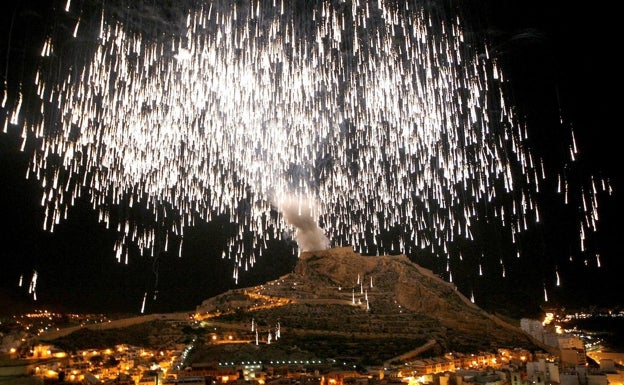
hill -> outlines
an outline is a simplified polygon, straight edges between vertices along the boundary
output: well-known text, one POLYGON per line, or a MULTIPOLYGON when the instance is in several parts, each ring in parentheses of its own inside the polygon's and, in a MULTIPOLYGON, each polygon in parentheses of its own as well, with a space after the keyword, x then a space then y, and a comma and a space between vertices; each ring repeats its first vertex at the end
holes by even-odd
MULTIPOLYGON (((447 352, 467 352, 491 351, 501 347, 521 347, 533 350, 540 349, 518 327, 482 310, 465 297, 450 283, 443 281, 431 272, 410 261, 405 255, 391 256, 362 256, 349 247, 345 247, 302 254, 293 272, 263 285, 232 290, 204 301, 196 309, 197 316, 216 330, 230 330, 236 341, 249 342, 248 354, 258 358, 262 353, 260 346, 269 344, 279 338, 279 344, 310 358, 348 357, 361 364, 379 364, 413 357, 438 355, 447 352)), ((201 351, 196 351, 196 360, 218 360, 223 353, 218 346, 209 344, 201 351)))

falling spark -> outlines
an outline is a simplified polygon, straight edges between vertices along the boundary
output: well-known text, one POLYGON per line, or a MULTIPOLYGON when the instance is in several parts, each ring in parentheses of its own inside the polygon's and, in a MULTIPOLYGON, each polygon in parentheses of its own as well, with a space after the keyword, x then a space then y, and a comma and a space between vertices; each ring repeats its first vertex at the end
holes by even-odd
POLYGON ((140 313, 143 314, 145 310, 146 300, 147 296, 147 292, 145 292, 144 295, 142 302, 141 309, 140 308, 140 313))
MULTIPOLYGON (((578 149, 576 143, 576 139, 574 134, 574 130, 571 128, 572 146, 572 150, 573 154, 577 154, 578 153, 578 149)), ((572 158, 573 160, 575 159, 573 158, 572 158)))
MULTIPOLYGON (((221 257, 234 260, 232 278, 238 284, 240 269, 250 269, 269 239, 296 235, 294 219, 307 219, 313 225, 312 244, 322 247, 350 244, 377 254, 389 244, 401 250, 429 249, 434 255, 447 255, 454 244, 472 239, 480 205, 491 205, 501 226, 511 229, 512 240, 541 219, 536 200, 539 176, 547 178, 543 160, 535 161, 525 142, 529 136, 505 102, 503 76, 485 44, 467 40, 461 18, 447 18, 428 8, 397 11, 396 4, 380 0, 348 3, 337 7, 328 1, 300 16, 286 4, 215 2, 190 10, 174 29, 180 33, 152 34, 135 30, 104 6, 95 23, 99 34, 88 51, 84 41, 74 46, 46 37, 40 55, 50 61, 57 55, 75 55, 77 60, 38 70, 35 82, 41 110, 37 117, 21 116, 24 96, 19 91, 3 126, 23 124, 24 135, 38 142, 28 171, 42 182, 43 228, 51 232, 84 191, 106 225, 118 229, 119 239, 113 249, 118 261, 128 263, 128 248, 136 245, 141 253, 153 256, 164 238, 165 250, 174 236, 180 239, 178 253, 181 257, 185 228, 224 215, 238 227, 221 257), (376 238, 398 227, 411 237, 387 242, 376 238), (130 213, 135 207, 145 208, 140 221, 130 213), (298 215, 289 216, 282 203, 288 201, 298 215)), ((583 196, 586 218, 580 227, 594 230, 597 215, 596 188, 591 199, 583 196)), ((75 19, 74 35, 89 29, 89 21, 81 16, 75 19)), ((578 152, 573 130, 569 150, 572 160, 578 152)), ((568 180, 562 186, 568 203, 568 180)), ((65 11, 71 13, 71 1, 67 0, 65 11)))
POLYGON ((33 275, 32 275, 28 291, 29 294, 34 294, 36 290, 38 275, 37 271, 33 271, 33 275))

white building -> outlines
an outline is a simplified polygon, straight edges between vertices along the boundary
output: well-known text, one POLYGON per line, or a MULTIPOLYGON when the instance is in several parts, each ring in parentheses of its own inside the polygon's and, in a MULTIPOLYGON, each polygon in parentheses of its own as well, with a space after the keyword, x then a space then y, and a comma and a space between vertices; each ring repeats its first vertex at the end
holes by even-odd
POLYGON ((559 349, 575 349, 586 350, 583 341, 579 338, 575 336, 569 335, 559 335, 558 341, 558 345, 559 349))
POLYGON ((520 326, 523 331, 539 341, 544 342, 544 329, 542 323, 539 321, 534 319, 522 318, 520 321, 520 326))
POLYGON ((608 385, 609 383, 608 379, 606 375, 601 373, 590 373, 587 366, 581 365, 575 367, 575 369, 565 373, 561 373, 561 385, 608 385))
POLYGON ((527 378, 537 384, 538 382, 545 383, 555 382, 559 383, 560 381, 559 368, 557 363, 552 362, 548 362, 544 359, 539 359, 538 361, 528 362, 526 363, 527 378))

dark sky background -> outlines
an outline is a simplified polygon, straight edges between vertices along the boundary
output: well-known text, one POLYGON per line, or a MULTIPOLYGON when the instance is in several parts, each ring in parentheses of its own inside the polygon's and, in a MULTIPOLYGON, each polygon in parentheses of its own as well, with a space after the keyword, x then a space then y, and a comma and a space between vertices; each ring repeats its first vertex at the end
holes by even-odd
MULTIPOLYGON (((582 255, 572 248, 568 230, 577 224, 573 210, 563 207, 556 198, 543 194, 543 222, 524 239, 522 260, 508 267, 507 279, 492 273, 479 278, 472 272, 454 272, 458 287, 467 295, 473 290, 478 304, 489 309, 536 309, 543 304, 543 287, 547 286, 551 305, 624 305, 620 281, 624 268, 617 240, 620 215, 620 150, 620 95, 621 71, 617 58, 618 21, 615 13, 586 3, 575 5, 565 1, 537 1, 475 0, 467 15, 471 24, 491 40, 492 54, 498 58, 510 84, 510 101, 526 120, 530 135, 529 145, 550 164, 560 164, 557 159, 565 157, 564 137, 569 134, 569 124, 574 127, 580 154, 577 162, 568 166, 571 180, 585 181, 591 175, 609 178, 614 194, 601 200, 599 230, 589 242, 593 254, 582 255), (557 265, 563 282, 561 287, 554 287, 553 265, 557 265), (600 253, 602 267, 596 267, 594 253, 600 253), (571 263, 563 263, 571 253, 575 256, 571 263), (564 118, 564 129, 558 120, 564 118)), ((113 251, 116 234, 105 229, 86 200, 78 202, 69 215, 51 234, 42 230, 43 212, 40 187, 35 179, 25 179, 30 154, 20 151, 20 130, 12 126, 7 134, 0 133, 0 306, 7 312, 22 306, 41 308, 48 306, 67 311, 138 312, 145 292, 149 293, 146 312, 193 310, 202 300, 230 288, 259 284, 291 271, 296 261, 287 242, 273 242, 254 268, 242 273, 237 287, 232 278, 232 262, 221 259, 229 224, 219 220, 199 225, 186 231, 182 259, 174 252, 152 257, 132 256, 128 265, 116 263, 113 251), (33 301, 26 290, 34 269, 38 271, 37 302, 33 301), (20 275, 24 276, 24 287, 17 286, 20 275)), ((51 8, 62 2, 38 2, 26 0, 3 6, 0 28, 0 69, 4 80, 32 82, 30 64, 39 54, 45 27, 50 25, 51 8)), ((475 229, 488 244, 466 246, 475 250, 493 248, 500 236, 498 230, 483 224, 475 229)), ((444 264, 427 256, 411 256, 418 263, 442 274, 444 264)), ((499 262, 494 258, 485 263, 494 266, 499 262)), ((516 253, 499 245, 500 252, 516 253)), ((553 189, 553 177, 544 187, 553 189)), ((546 170, 552 175, 560 169, 546 170)))

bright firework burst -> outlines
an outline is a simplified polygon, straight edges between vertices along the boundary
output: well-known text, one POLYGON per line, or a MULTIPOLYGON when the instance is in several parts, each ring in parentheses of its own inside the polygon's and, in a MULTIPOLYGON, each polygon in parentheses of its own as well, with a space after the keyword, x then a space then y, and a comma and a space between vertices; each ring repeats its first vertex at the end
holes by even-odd
MULTIPOLYGON (((333 246, 351 244, 366 255, 393 249, 412 255, 417 249, 447 258, 448 277, 452 276, 448 255, 458 251, 457 241, 473 240, 473 224, 485 215, 508 232, 511 243, 541 217, 536 194, 546 176, 542 159, 536 159, 525 144, 527 133, 505 102, 503 75, 482 41, 465 37, 462 19, 418 2, 358 1, 285 2, 252 0, 244 2, 215 1, 189 5, 159 29, 159 20, 135 26, 138 10, 106 5, 87 16, 67 3, 65 12, 74 20, 72 44, 51 33, 41 49, 43 60, 34 80, 39 100, 39 114, 22 111, 23 95, 17 94, 8 111, 3 126, 22 125, 25 139, 37 142, 29 173, 42 182, 45 213, 44 228, 53 231, 81 195, 88 196, 101 221, 120 233, 115 249, 117 260, 127 262, 132 246, 152 255, 168 248, 170 236, 183 238, 185 228, 223 215, 238 226, 238 233, 229 241, 223 257, 234 259, 234 277, 238 278, 238 267, 252 266, 266 248, 266 242, 293 230, 282 209, 296 206, 297 212, 319 223, 333 246), (398 234, 388 246, 384 233, 398 234)), ((581 194, 583 217, 579 225, 581 251, 587 234, 596 228, 598 193, 610 189, 606 180, 591 180, 591 190, 581 194)), ((559 177, 562 194, 568 199, 567 179, 559 177)), ((569 155, 573 160, 578 150, 572 134, 569 155)), ((5 88, 3 109, 9 99, 5 88)))

